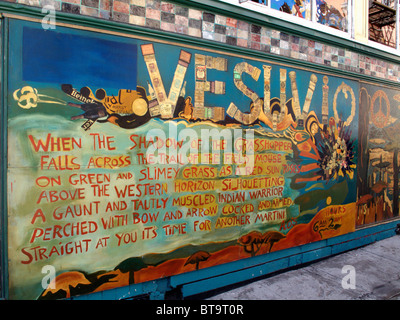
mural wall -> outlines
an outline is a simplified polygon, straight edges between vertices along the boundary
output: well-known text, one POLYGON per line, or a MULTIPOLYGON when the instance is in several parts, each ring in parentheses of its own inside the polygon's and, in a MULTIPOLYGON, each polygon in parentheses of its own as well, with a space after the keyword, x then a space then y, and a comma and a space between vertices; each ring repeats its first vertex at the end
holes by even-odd
POLYGON ((357 225, 363 225, 381 221, 398 216, 399 210, 399 172, 400 124, 398 120, 400 116, 399 112, 400 98, 398 91, 370 84, 362 84, 360 91, 360 122, 359 139, 360 149, 359 153, 358 176, 357 225))
POLYGON ((8 99, 8 228, 10 299, 55 299, 104 290, 196 270, 329 238, 354 231, 357 224, 368 223, 370 212, 383 204, 382 219, 398 215, 398 178, 398 152, 395 140, 378 141, 385 132, 393 137, 400 132, 397 126, 398 106, 393 104, 386 117, 374 116, 374 101, 386 101, 381 91, 396 101, 395 92, 335 76, 254 59, 155 41, 120 37, 61 27, 46 31, 33 22, 10 21, 8 99), (56 282, 44 283, 42 270, 49 265, 56 270, 56 282))

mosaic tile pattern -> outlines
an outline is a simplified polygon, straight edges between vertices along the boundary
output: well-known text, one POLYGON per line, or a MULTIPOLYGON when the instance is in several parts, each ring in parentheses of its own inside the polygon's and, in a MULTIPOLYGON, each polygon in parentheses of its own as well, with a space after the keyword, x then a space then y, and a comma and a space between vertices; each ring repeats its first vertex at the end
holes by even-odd
POLYGON ((198 10, 159 0, 26 0, 6 0, 6 1, 35 6, 53 5, 56 10, 100 18, 168 32, 186 35, 235 46, 242 47, 309 62, 333 67, 342 70, 349 71, 400 82, 400 65, 386 62, 382 60, 369 57, 338 47, 328 45, 257 25, 205 11, 198 10))

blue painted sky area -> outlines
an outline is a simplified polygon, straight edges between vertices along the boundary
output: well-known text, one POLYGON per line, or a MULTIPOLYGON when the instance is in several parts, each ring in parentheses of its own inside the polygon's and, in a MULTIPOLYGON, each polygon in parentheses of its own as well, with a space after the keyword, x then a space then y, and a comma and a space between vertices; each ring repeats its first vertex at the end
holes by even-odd
POLYGON ((137 72, 137 46, 131 43, 114 41, 107 39, 80 35, 75 32, 71 33, 62 32, 61 28, 57 28, 55 31, 38 28, 24 27, 23 34, 23 47, 22 60, 23 64, 22 77, 24 81, 30 81, 61 84, 68 83, 78 87, 83 86, 107 88, 118 88, 135 89, 137 72))

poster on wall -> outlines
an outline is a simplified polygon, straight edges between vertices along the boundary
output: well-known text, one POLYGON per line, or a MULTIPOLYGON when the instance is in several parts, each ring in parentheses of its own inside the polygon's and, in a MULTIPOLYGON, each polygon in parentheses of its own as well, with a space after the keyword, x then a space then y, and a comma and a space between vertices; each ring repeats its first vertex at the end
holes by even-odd
POLYGON ((58 299, 105 290, 197 270, 333 237, 354 231, 356 223, 359 83, 349 79, 251 58, 176 44, 104 34, 57 26, 56 30, 43 30, 39 23, 11 20, 9 41, 8 108, 8 230, 9 290, 11 299, 58 299), (56 271, 53 281, 44 278, 47 268, 56 271))

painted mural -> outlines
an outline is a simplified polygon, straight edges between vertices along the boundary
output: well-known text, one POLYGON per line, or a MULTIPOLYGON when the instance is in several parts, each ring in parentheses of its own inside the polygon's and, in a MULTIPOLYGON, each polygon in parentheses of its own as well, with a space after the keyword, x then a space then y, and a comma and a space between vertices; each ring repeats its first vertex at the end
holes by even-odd
POLYGON ((309 0, 288 0, 284 1, 280 0, 273 0, 271 3, 271 7, 273 8, 292 15, 309 20, 311 20, 311 1, 309 0))
POLYGON ((399 176, 400 124, 399 120, 400 116, 400 96, 396 90, 369 84, 362 84, 360 91, 360 125, 364 129, 359 131, 359 140, 360 148, 359 150, 357 212, 357 225, 364 225, 389 219, 398 216, 399 212, 399 176))
MULTIPOLYGON (((113 288, 192 271, 332 237, 354 231, 357 217, 385 200, 398 197, 398 181, 394 172, 398 166, 396 140, 377 141, 386 133, 393 138, 390 129, 399 132, 394 121, 397 105, 392 105, 388 122, 381 117, 371 123, 366 119, 359 133, 359 99, 385 100, 374 87, 364 86, 353 80, 253 59, 167 43, 109 35, 62 27, 45 31, 37 23, 11 20, 8 90, 8 227, 10 299, 59 299, 113 288), (55 281, 44 283, 43 269, 49 266, 56 270, 55 281), (357 156, 359 148, 371 158, 366 162, 357 156), (358 178, 360 161, 367 165, 358 178), (361 183, 365 189, 356 191, 361 183), (365 205, 360 202, 369 197, 365 205)), ((375 110, 361 104, 366 116, 375 110)), ((382 214, 393 215, 396 204, 382 214)))
POLYGON ((348 31, 348 0, 316 0, 316 10, 317 22, 342 31, 348 31))

